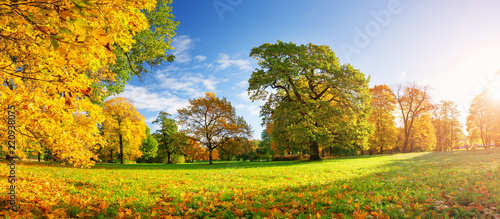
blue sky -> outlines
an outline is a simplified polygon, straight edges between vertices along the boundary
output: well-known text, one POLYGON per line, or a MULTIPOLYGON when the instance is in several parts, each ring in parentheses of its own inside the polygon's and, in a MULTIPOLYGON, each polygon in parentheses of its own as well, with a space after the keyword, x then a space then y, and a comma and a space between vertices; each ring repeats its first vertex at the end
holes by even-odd
POLYGON ((494 76, 500 68, 500 1, 487 0, 471 1, 413 1, 409 0, 345 1, 314 0, 310 1, 286 0, 265 1, 261 0, 173 0, 173 13, 180 24, 173 42, 176 61, 164 65, 156 69, 141 82, 134 79, 120 95, 132 100, 140 113, 146 117, 147 124, 154 132, 158 127, 151 124, 162 110, 177 116, 176 109, 187 106, 188 100, 203 96, 206 91, 215 92, 218 97, 226 97, 236 108, 237 114, 242 116, 254 128, 254 138, 259 139, 262 129, 259 114, 261 102, 250 102, 247 94, 248 80, 253 70, 258 67, 255 60, 249 58, 250 50, 264 43, 275 43, 279 40, 299 44, 309 43, 329 45, 343 63, 349 63, 371 77, 370 85, 382 84, 393 85, 399 83, 415 82, 431 86, 432 101, 453 100, 462 112, 461 120, 465 123, 465 117, 472 97, 486 87, 495 88, 500 87, 494 76))

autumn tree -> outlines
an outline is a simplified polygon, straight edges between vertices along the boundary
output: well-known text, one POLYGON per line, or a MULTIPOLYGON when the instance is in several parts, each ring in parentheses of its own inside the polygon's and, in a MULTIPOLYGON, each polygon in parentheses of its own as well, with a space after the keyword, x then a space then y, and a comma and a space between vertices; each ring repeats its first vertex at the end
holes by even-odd
POLYGON ((393 95, 397 103, 402 120, 404 128, 404 134, 403 153, 407 153, 410 141, 410 137, 413 130, 413 126, 415 121, 418 117, 424 113, 429 111, 432 107, 430 102, 429 87, 427 86, 420 86, 415 83, 410 83, 405 85, 399 84, 394 87, 393 91, 393 95))
POLYGON ((458 145, 461 136, 463 135, 462 126, 458 118, 460 113, 457 106, 454 102, 450 101, 446 101, 442 100, 439 104, 435 104, 433 111, 433 125, 435 128, 436 141, 437 139, 435 150, 438 151, 447 151, 458 145))
POLYGON ((123 164, 124 157, 130 160, 132 160, 143 155, 140 149, 143 140, 146 136, 146 129, 145 118, 137 112, 137 110, 129 99, 121 97, 115 97, 105 102, 103 108, 105 119, 103 127, 104 135, 109 145, 107 146, 111 149, 119 149, 120 157, 120 163, 123 164))
POLYGON ((485 148, 490 148, 493 143, 500 144, 499 138, 500 132, 499 121, 500 123, 500 105, 493 97, 491 93, 487 91, 483 91, 474 98, 469 108, 469 114, 467 117, 467 130, 471 136, 473 141, 473 139, 479 139, 485 148))
POLYGON ((252 131, 250 127, 242 117, 236 115, 235 109, 226 98, 217 98, 214 93, 206 92, 205 97, 189 100, 189 106, 178 110, 178 118, 180 125, 184 128, 183 132, 191 138, 199 142, 209 150, 209 163, 212 164, 213 154, 213 150, 219 147, 230 139, 249 139, 251 135, 252 131))
POLYGON ((419 116, 414 120, 413 129, 409 139, 409 147, 408 151, 413 151, 414 149, 418 149, 418 151, 428 151, 433 150, 436 144, 436 137, 435 130, 430 113, 431 112, 426 112, 419 116))
POLYGON ((379 151, 379 153, 383 154, 384 148, 388 150, 392 150, 396 144, 397 138, 397 130, 395 124, 394 109, 395 111, 395 100, 391 90, 388 85, 376 85, 370 89, 372 97, 371 105, 373 110, 369 119, 374 128, 374 132, 370 136, 369 141, 370 147, 370 151, 379 151))
POLYGON ((219 155, 222 159, 231 160, 234 158, 237 158, 241 156, 247 156, 254 151, 253 145, 252 141, 245 138, 239 138, 235 139, 228 139, 221 144, 218 149, 219 153, 219 155))
MULTIPOLYGON (((178 133, 184 135, 185 139, 184 143, 183 141, 181 150, 183 155, 184 155, 186 162, 193 162, 196 160, 200 161, 206 159, 204 158, 208 158, 208 151, 198 142, 193 139, 191 139, 186 136, 181 132, 178 133)), ((179 136, 179 138, 175 138, 181 140, 183 139, 179 136)))
POLYGON ((299 45, 279 41, 275 44, 266 43, 252 49, 250 56, 258 60, 259 68, 254 71, 250 77, 248 90, 253 101, 260 100, 266 101, 261 110, 261 116, 263 116, 263 124, 270 124, 274 126, 271 135, 276 142, 286 142, 292 145, 307 145, 310 152, 310 160, 320 160, 319 147, 329 146, 334 142, 338 144, 353 145, 363 145, 371 131, 367 122, 370 111, 370 96, 368 84, 368 80, 363 73, 349 65, 341 65, 334 53, 328 46, 323 45, 319 46, 313 44, 299 45))
MULTIPOLYGON (((66 159, 77 166, 88 166, 93 164, 90 158, 96 158, 95 152, 100 145, 104 147, 105 143, 96 124, 103 123, 102 108, 94 103, 101 103, 105 93, 102 84, 115 81, 118 75, 110 66, 126 66, 116 62, 119 49, 131 59, 129 63, 133 67, 149 61, 160 61, 161 55, 145 55, 144 50, 155 50, 154 54, 165 53, 168 48, 164 46, 154 47, 158 42, 149 43, 148 49, 140 50, 137 42, 144 42, 148 34, 135 35, 139 33, 146 33, 155 18, 148 15, 158 9, 157 1, 139 0, 126 1, 127 7, 123 7, 124 0, 80 1, 61 0, 57 1, 26 1, 8 1, 0 4, 0 76, 2 83, 0 90, 0 117, 5 118, 7 106, 16 106, 18 123, 16 128, 18 134, 17 139, 20 143, 16 148, 16 154, 22 158, 26 157, 25 151, 37 151, 50 150, 57 158, 66 159), (142 55, 133 57, 139 51, 142 55)), ((4 131, 7 125, 4 119, 0 119, 0 131, 4 131)), ((160 31, 171 38, 172 28, 166 27, 170 31, 160 31)), ((158 28, 153 28, 154 36, 157 32, 158 28)), ((2 141, 7 136, 1 135, 2 141)))
POLYGON ((181 146, 179 145, 173 144, 174 139, 174 135, 178 132, 178 128, 175 119, 169 118, 170 114, 164 111, 160 111, 159 115, 155 121, 153 121, 153 124, 158 124, 159 128, 156 132, 158 139, 159 146, 163 148, 167 155, 167 164, 174 164, 172 159, 174 154, 177 153, 181 146))

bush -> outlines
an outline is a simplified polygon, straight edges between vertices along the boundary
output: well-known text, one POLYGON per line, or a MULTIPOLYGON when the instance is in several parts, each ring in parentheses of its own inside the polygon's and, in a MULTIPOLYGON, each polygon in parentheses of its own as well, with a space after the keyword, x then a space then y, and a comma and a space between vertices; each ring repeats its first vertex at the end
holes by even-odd
MULTIPOLYGON (((272 160, 275 161, 293 161, 300 160, 304 159, 304 156, 300 155, 276 155, 272 157, 272 160)), ((307 155, 306 155, 307 157, 309 156, 307 155)))
POLYGON ((263 160, 268 161, 272 160, 273 156, 269 154, 262 154, 264 155, 259 155, 258 158, 259 160, 263 160))

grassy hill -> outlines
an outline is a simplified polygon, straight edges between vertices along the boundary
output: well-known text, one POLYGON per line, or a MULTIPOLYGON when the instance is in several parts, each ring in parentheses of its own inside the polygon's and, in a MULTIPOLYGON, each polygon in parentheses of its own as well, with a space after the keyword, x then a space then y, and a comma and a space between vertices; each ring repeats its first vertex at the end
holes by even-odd
MULTIPOLYGON (((203 163, 170 165, 162 164, 99 164, 90 170, 62 166, 54 163, 17 163, 19 212, 0 210, 0 216, 5 217, 47 218, 56 217, 115 218, 165 218, 172 217, 195 218, 233 218, 237 217, 254 218, 363 218, 367 217, 390 218, 500 217, 500 148, 485 150, 432 153, 419 153, 354 157, 331 159, 315 162, 300 161, 278 162, 230 162, 208 165, 203 163)), ((4 176, 0 183, 6 194, 9 185, 7 181, 8 165, 2 164, 0 170, 4 176)), ((7 206, 8 196, 2 195, 0 201, 3 206, 7 206)))

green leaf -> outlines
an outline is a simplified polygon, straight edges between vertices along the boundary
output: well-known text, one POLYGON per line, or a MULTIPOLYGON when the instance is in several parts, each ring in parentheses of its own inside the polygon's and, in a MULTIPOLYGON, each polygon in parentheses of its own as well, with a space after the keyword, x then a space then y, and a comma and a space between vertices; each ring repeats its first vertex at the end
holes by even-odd
POLYGON ((57 49, 59 47, 58 42, 56 39, 52 38, 51 39, 51 45, 55 48, 53 49, 57 49))

